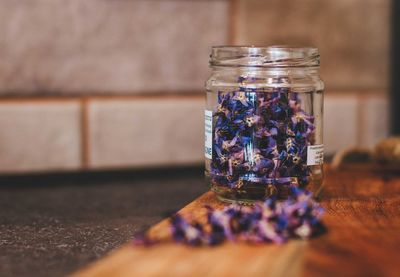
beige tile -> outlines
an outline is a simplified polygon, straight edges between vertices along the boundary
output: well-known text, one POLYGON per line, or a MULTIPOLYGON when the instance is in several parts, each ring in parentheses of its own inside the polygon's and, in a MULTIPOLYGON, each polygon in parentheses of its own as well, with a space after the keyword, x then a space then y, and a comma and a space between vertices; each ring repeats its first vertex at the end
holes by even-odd
POLYGON ((332 154, 338 150, 348 147, 358 146, 358 132, 359 128, 358 115, 358 109, 359 105, 357 96, 343 96, 327 95, 324 100, 324 149, 327 154, 332 154))
POLYGON ((4 0, 0 6, 0 94, 41 93, 53 94, 66 93, 111 93, 128 94, 137 92, 160 91, 184 91, 203 90, 204 82, 209 75, 208 62, 210 45, 227 43, 228 1, 184 1, 176 0, 154 1, 101 1, 95 0, 75 1, 53 0, 20 1, 4 0))
POLYGON ((18 103, 4 102, 0 102, 0 173, 69 170, 79 169, 81 165, 80 148, 80 106, 78 102, 39 102, 38 101, 18 103))
POLYGON ((202 163, 204 159, 204 113, 204 98, 153 98, 125 100, 93 100, 88 104, 90 149, 89 168, 96 168, 163 166, 202 163))
POLYGON ((389 108, 388 99, 384 96, 371 96, 363 99, 361 103, 362 107, 361 111, 362 115, 361 143, 363 146, 372 148, 379 140, 384 138, 388 136, 389 132, 389 108))
POLYGON ((390 17, 391 0, 341 0, 333 1, 311 0, 300 1, 282 0, 239 0, 235 35, 237 44, 271 45, 278 44, 311 45, 319 47, 321 55, 321 74, 327 86, 332 89, 363 89, 388 88, 390 17))

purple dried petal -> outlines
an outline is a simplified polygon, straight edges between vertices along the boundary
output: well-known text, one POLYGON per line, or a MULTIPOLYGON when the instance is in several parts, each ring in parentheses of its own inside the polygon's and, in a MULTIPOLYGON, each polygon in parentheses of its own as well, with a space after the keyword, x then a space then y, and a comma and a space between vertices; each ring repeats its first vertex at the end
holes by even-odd
MULTIPOLYGON (((171 227, 171 234, 174 241, 192 246, 207 245, 215 245, 220 244, 227 240, 232 241, 244 241, 256 243, 269 242, 282 243, 291 238, 299 237, 305 239, 310 237, 323 231, 324 227, 320 220, 323 213, 323 209, 318 203, 313 200, 311 193, 295 187, 291 187, 288 199, 282 202, 277 201, 276 198, 270 198, 263 202, 257 202, 251 207, 232 205, 226 207, 222 209, 214 209, 206 205, 207 215, 207 224, 201 224, 195 221, 190 222, 178 214, 172 217, 170 221, 171 227)), ((150 245, 156 243, 145 236, 135 240, 135 245, 150 245)), ((283 178, 275 185, 282 185, 291 183, 291 178, 283 178)))
MULTIPOLYGON (((304 165, 306 158, 306 148, 310 143, 315 134, 314 118, 301 109, 299 94, 286 88, 276 88, 272 93, 259 89, 242 86, 239 91, 231 92, 218 92, 218 104, 215 116, 216 120, 213 142, 213 148, 217 149, 213 155, 214 159, 211 164, 211 174, 217 174, 224 177, 212 178, 216 184, 233 188, 243 186, 243 182, 238 183, 239 178, 256 173, 258 177, 265 178, 298 177, 300 184, 308 181, 310 170, 304 165), (253 158, 260 154, 260 158, 253 158), (239 158, 236 153, 241 153, 239 158)), ((239 81, 244 82, 251 81, 253 77, 241 76, 239 81)), ((268 184, 261 181, 257 183, 261 186, 268 184)))

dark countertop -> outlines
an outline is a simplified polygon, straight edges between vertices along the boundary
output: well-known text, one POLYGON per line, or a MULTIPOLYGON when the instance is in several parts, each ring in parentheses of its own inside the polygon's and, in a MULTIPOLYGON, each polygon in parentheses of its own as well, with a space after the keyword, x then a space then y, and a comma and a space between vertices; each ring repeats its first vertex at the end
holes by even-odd
MULTIPOLYGON (((400 172, 398 167, 370 164, 341 165, 337 170, 325 165, 324 189, 319 202, 326 211, 322 219, 326 231, 308 240, 294 239, 287 243, 278 245, 264 244, 226 243, 214 248, 204 247, 193 249, 172 244, 159 245, 147 249, 140 247, 126 247, 116 251, 110 259, 104 259, 97 264, 81 272, 81 276, 98 276, 100 272, 117 276, 146 276, 146 274, 153 276, 232 276, 386 276, 400 276, 400 250, 400 172)), ((193 216, 200 222, 205 221, 207 216, 202 208, 206 204, 217 209, 225 207, 211 192, 199 198, 182 211, 183 216, 193 216)), ((153 238, 165 238, 166 224, 158 224, 152 230, 153 238)))
POLYGON ((135 233, 143 231, 151 225, 179 209, 207 190, 203 177, 203 169, 197 168, 165 169, 138 171, 105 172, 18 176, 0 176, 0 276, 58 276, 73 272, 84 265, 104 255, 111 250, 132 239, 135 233))

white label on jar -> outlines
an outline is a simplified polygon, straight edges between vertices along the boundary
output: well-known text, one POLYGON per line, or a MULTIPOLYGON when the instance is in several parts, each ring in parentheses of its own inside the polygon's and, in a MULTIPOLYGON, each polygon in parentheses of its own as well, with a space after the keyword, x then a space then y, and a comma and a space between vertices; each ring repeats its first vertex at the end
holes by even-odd
POLYGON ((212 111, 206 110, 205 111, 205 157, 209 159, 212 159, 212 111))
POLYGON ((324 151, 322 143, 321 145, 312 145, 307 147, 307 165, 319 165, 323 164, 324 155, 324 151))

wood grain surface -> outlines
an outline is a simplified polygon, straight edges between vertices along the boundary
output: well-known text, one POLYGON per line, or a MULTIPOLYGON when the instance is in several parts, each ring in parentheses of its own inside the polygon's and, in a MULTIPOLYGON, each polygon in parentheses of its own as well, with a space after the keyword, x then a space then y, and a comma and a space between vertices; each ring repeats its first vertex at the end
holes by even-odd
MULTIPOLYGON (((221 246, 196 248, 168 243, 147 248, 134 246, 129 244, 111 253, 106 257, 77 272, 74 276, 400 276, 400 173, 395 171, 385 172, 370 166, 354 167, 349 166, 338 171, 326 170, 325 185, 321 202, 327 211, 323 220, 328 229, 326 234, 310 240, 294 240, 282 245, 267 244, 263 245, 254 245, 226 243, 221 246)), ((205 203, 217 207, 223 206, 215 197, 213 193, 208 192, 181 210, 183 214, 193 213, 200 217, 205 203)), ((168 232, 167 219, 151 228, 152 235, 163 236, 168 232)))

